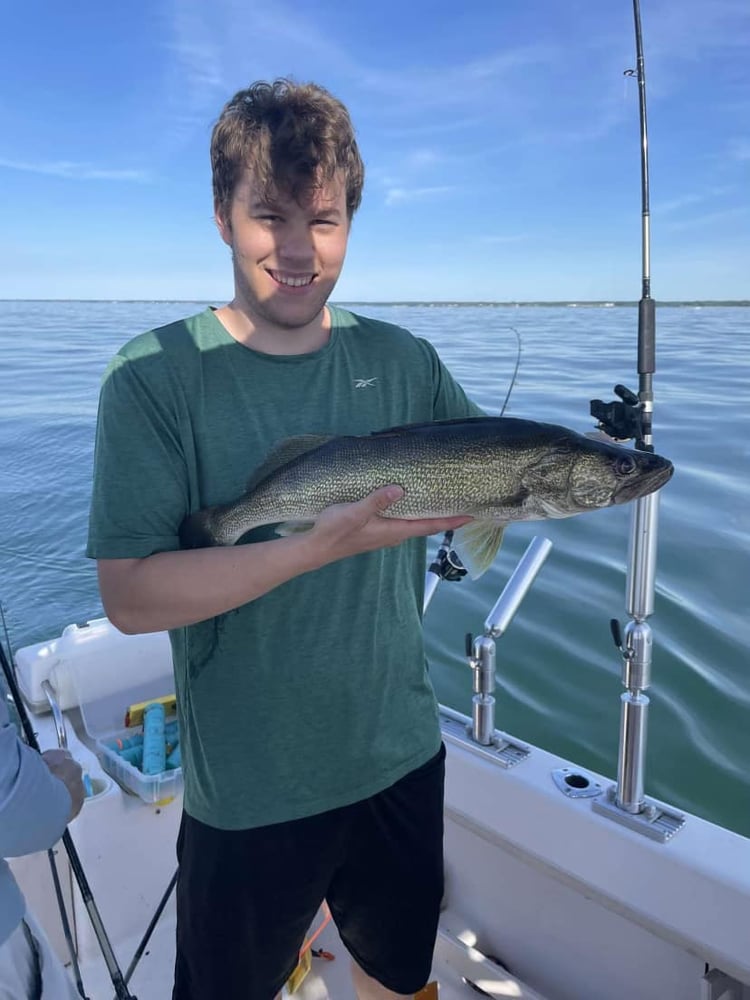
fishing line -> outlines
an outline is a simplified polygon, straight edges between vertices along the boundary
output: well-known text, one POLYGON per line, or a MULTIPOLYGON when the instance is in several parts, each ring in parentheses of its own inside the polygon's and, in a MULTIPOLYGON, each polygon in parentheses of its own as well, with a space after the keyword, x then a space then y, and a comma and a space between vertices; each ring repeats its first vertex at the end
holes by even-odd
POLYGON ((151 936, 157 924, 175 886, 178 878, 179 868, 174 873, 161 900, 154 913, 150 922, 125 974, 124 981, 128 984, 147 946, 151 936))
MULTIPOLYGON (((452 528, 446 532, 433 560, 427 570, 423 608, 424 614, 434 594, 436 587, 440 580, 445 580, 449 582, 458 582, 465 576, 467 572, 456 552, 451 548, 454 535, 452 528)), ((517 348, 514 368, 499 416, 503 416, 507 407, 511 394, 516 383, 521 361, 522 347, 522 339, 516 327, 510 327, 517 339, 517 348)))
POLYGON ((505 398, 499 416, 503 416, 511 395, 513 389, 516 383, 518 373, 520 365, 522 349, 522 343, 520 335, 516 328, 510 327, 517 339, 517 351, 515 365, 514 369, 505 398))

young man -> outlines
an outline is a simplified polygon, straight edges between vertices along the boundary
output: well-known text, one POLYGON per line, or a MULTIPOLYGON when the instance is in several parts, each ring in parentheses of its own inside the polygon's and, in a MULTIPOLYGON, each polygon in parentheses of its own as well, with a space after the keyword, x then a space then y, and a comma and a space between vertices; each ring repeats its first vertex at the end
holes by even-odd
POLYGON ((26 908, 23 897, 5 859, 29 854, 52 847, 61 837, 67 824, 79 813, 85 799, 80 767, 65 750, 50 750, 41 755, 23 743, 11 723, 0 683, 0 1000, 73 1000, 79 995, 41 928, 26 908))
POLYGON ((378 516, 403 493, 396 483, 358 502, 330 507, 308 533, 282 538, 262 528, 235 547, 181 551, 177 529, 187 513, 240 496, 250 474, 281 439, 300 434, 364 434, 398 424, 479 414, 427 344, 404 330, 327 305, 343 264, 352 217, 360 202, 364 171, 347 110, 324 89, 282 81, 255 84, 228 101, 213 131, 211 150, 216 226, 232 253, 235 293, 231 303, 138 337, 119 352, 105 375, 101 395, 88 555, 96 558, 106 613, 123 632, 171 630, 185 779, 184 814, 179 838, 178 923, 174 1000, 272 1000, 296 965, 298 950, 322 900, 327 899, 352 961, 356 993, 361 999, 412 996, 428 979, 442 891, 442 749, 434 694, 426 671, 421 626, 426 536, 463 524, 466 519, 407 521, 378 516))

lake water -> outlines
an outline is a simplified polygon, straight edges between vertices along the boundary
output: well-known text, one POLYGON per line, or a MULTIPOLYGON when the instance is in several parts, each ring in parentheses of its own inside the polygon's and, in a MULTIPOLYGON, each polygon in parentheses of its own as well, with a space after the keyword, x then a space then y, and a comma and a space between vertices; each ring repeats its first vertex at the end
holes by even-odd
MULTIPOLYGON (((676 473, 661 495, 653 661, 646 792, 750 836, 750 554, 750 308, 684 306, 658 308, 654 438, 657 451, 674 461, 676 473)), ((202 304, 175 302, 4 302, 0 304, 0 587, 13 648, 57 635, 66 624, 102 615, 93 564, 83 557, 99 379, 111 355, 131 335, 199 310, 202 304)), ((498 641, 497 727, 609 776, 616 772, 621 660, 609 633, 610 618, 626 621, 625 596, 630 508, 612 508, 572 519, 511 525, 496 564, 480 581, 441 585, 425 619, 433 674, 441 701, 469 713, 472 679, 463 655, 465 632, 481 632, 484 619, 532 536, 545 535, 553 541, 553 551, 506 635, 498 641)), ((636 307, 530 307, 423 304, 357 306, 358 311, 399 324, 431 340, 468 393, 491 413, 499 413, 514 369, 518 331, 522 344, 520 372, 505 413, 590 430, 589 399, 613 399, 612 387, 620 381, 635 390, 636 307)))

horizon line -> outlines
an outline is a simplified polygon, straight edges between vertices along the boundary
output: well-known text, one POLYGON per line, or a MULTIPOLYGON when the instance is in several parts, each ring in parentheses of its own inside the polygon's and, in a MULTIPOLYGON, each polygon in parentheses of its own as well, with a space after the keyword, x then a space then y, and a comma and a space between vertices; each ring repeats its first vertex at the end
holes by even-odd
MULTIPOLYGON (((453 299, 379 300, 348 299, 336 301, 330 300, 332 305, 415 306, 433 305, 444 306, 579 306, 630 307, 639 305, 639 299, 618 300, 592 299, 545 300, 503 300, 481 299, 467 300, 453 299)), ((212 303, 214 299, 145 298, 10 298, 0 297, 0 302, 35 303, 39 302, 60 303, 124 303, 141 304, 150 303, 203 304, 212 303)), ((696 306, 712 305, 750 307, 750 299, 654 299, 655 305, 670 306, 696 306)))

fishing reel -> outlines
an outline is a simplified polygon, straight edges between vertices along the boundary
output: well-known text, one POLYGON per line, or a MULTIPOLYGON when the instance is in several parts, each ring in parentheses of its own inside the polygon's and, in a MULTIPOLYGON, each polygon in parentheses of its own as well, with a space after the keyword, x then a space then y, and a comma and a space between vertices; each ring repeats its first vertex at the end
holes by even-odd
POLYGON ((456 552, 450 547, 454 532, 451 530, 446 533, 433 561, 430 565, 428 572, 433 574, 440 579, 450 582, 456 582, 461 580, 467 572, 456 552))
POLYGON ((621 398, 607 403, 597 399, 590 400, 590 413, 598 422, 598 428, 602 430, 610 437, 617 440, 625 440, 634 439, 637 444, 644 441, 650 433, 650 420, 638 396, 625 386, 619 384, 614 387, 614 393, 621 398))

